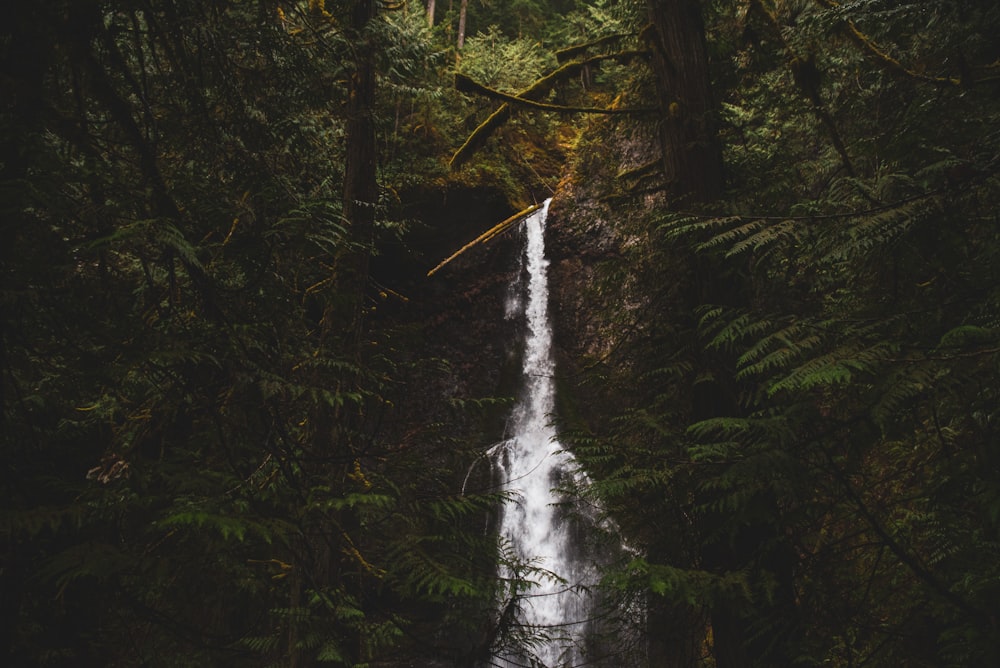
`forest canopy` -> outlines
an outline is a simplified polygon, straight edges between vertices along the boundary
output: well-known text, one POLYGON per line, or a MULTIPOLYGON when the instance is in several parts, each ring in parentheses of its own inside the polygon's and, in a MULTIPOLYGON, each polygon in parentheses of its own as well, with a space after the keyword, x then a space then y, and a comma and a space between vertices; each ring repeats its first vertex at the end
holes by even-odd
MULTIPOLYGON (((482 453, 500 436, 513 389, 505 374, 513 325, 502 323, 509 217, 552 195, 554 277, 567 301, 557 309, 561 437, 593 482, 579 493, 603 511, 631 552, 602 573, 607 619, 643 633, 649 666, 963 666, 1000 664, 1000 413, 1000 178, 1000 8, 988 0, 655 0, 382 1, 372 0, 11 0, 0 28, 0 425, 3 440, 0 521, 0 661, 13 666, 478 665, 505 643, 530 643, 496 607, 498 561, 514 559, 487 528, 505 497, 491 486, 482 453), (426 275, 468 243, 468 255, 426 275)), ((509 564, 526 579, 539 575, 529 564, 509 564)))

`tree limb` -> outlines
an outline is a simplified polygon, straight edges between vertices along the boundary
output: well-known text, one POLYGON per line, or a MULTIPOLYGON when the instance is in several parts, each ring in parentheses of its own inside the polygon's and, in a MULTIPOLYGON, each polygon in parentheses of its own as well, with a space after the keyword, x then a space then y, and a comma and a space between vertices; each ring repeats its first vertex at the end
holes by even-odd
MULTIPOLYGON (((625 63, 637 57, 646 57, 647 51, 623 51, 615 53, 596 56, 564 64, 535 82, 527 89, 511 97, 518 104, 529 104, 540 100, 551 91, 558 82, 577 76, 586 65, 610 59, 625 63)), ((456 169, 466 162, 477 150, 483 146, 492 133, 510 118, 510 106, 511 100, 507 100, 490 115, 481 125, 476 128, 466 141, 455 153, 448 164, 451 169, 456 169)), ((456 88, 462 91, 463 80, 473 85, 472 79, 456 74, 456 88)), ((495 91, 491 91, 500 96, 506 95, 495 91)), ((563 109, 553 108, 549 110, 566 111, 563 109)), ((476 89, 477 93, 486 94, 476 89)))
POLYGON ((466 162, 474 152, 481 148, 492 133, 509 119, 511 112, 509 103, 503 103, 479 126, 473 132, 451 158, 449 165, 449 169, 456 169, 466 162))
POLYGON ((659 111, 655 107, 627 109, 596 107, 578 107, 552 104, 536 101, 490 88, 478 83, 464 75, 457 73, 455 77, 455 88, 461 92, 478 94, 486 97, 545 111, 551 111, 559 113, 588 113, 613 115, 614 114, 632 114, 653 113, 659 111))
POLYGON ((867 505, 846 474, 837 463, 829 449, 821 444, 821 449, 832 472, 858 513, 884 544, 913 575, 937 594, 957 608, 971 617, 979 619, 987 618, 986 614, 939 579, 921 563, 918 557, 908 552, 900 542, 895 539, 867 505))
MULTIPOLYGON (((860 31, 852 19, 843 18, 848 30, 848 37, 880 65, 892 71, 918 80, 936 85, 949 87, 962 85, 962 80, 948 77, 935 77, 921 74, 910 69, 884 51, 870 38, 860 31)), ((838 10, 841 6, 832 0, 816 0, 819 5, 831 10, 838 10)))
POLYGON ((541 208, 543 204, 535 204, 517 213, 492 227, 472 241, 465 245, 428 272, 426 276, 430 277, 440 269, 457 257, 474 246, 484 243, 490 240, 505 231, 515 223, 521 220, 541 208))
POLYGON ((776 16, 766 8, 761 0, 752 0, 751 9, 755 9, 764 20, 767 28, 781 45, 796 85, 804 96, 811 102, 813 113, 829 132, 833 146, 840 157, 845 170, 852 178, 856 174, 853 164, 835 122, 825 107, 820 89, 820 74, 816 67, 812 55, 801 56, 796 53, 784 37, 776 16))
POLYGON ((601 37, 586 43, 576 45, 555 51, 556 60, 560 63, 583 54, 590 48, 603 45, 613 41, 626 38, 633 35, 624 33, 614 34, 601 37))

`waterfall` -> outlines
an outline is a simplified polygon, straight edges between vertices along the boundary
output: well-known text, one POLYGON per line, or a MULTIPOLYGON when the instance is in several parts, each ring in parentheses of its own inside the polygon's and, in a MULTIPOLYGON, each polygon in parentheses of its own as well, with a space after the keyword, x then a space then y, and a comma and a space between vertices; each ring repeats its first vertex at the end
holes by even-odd
POLYGON ((538 665, 553 668, 580 664, 582 639, 591 607, 585 589, 588 568, 579 562, 561 497, 552 490, 569 476, 578 476, 572 455, 562 450, 551 422, 555 405, 554 364, 551 348, 552 332, 548 314, 548 262, 545 257, 544 232, 549 200, 542 208, 524 220, 526 240, 522 269, 513 288, 507 314, 525 317, 523 385, 511 417, 511 433, 495 459, 502 484, 513 499, 504 506, 500 523, 501 538, 505 543, 507 557, 499 575, 508 585, 505 601, 500 601, 503 617, 514 620, 513 629, 523 631, 527 654, 510 650, 494 658, 491 665, 507 667, 538 665), (532 583, 524 589, 513 588, 519 576, 532 583))

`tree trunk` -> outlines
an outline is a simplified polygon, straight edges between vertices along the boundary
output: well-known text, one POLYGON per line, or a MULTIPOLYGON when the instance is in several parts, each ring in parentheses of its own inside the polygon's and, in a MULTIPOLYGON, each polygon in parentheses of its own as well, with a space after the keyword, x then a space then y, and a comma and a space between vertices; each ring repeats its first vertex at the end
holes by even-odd
POLYGON ((651 29, 645 34, 652 54, 651 62, 662 112, 660 136, 665 174, 674 197, 692 201, 710 201, 722 192, 723 178, 721 149, 717 136, 710 82, 707 50, 699 0, 649 0, 648 7, 651 29))
POLYGON ((457 41, 457 49, 460 50, 464 47, 466 24, 468 0, 461 0, 459 13, 459 17, 457 41))
POLYGON ((340 265, 340 294, 347 296, 336 327, 346 326, 347 342, 356 348, 361 342, 364 296, 367 284, 375 219, 375 208, 378 198, 374 106, 376 82, 374 57, 375 49, 366 33, 369 25, 376 15, 376 0, 356 0, 352 16, 352 31, 359 47, 357 51, 359 58, 348 80, 348 100, 345 143, 346 147, 343 201, 344 215, 350 226, 352 239, 361 246, 348 250, 340 265))
POLYGON ((427 7, 427 15, 428 25, 431 29, 435 24, 435 8, 436 4, 435 0, 428 0, 427 7))
MULTIPOLYGON (((651 63, 661 115, 658 123, 663 169, 674 208, 694 203, 711 201, 721 194, 723 185, 722 152, 717 136, 706 43, 699 0, 647 0, 649 27, 643 33, 651 54, 651 63)), ((708 625, 706 614, 715 617, 715 611, 703 611, 679 602, 655 598, 650 603, 647 619, 650 664, 667 668, 693 668, 700 663, 700 649, 705 641, 708 625)), ((726 637, 713 639, 717 645, 730 649, 733 642, 740 646, 739 629, 728 623, 731 616, 723 614, 724 621, 714 632, 726 637)), ((722 665, 731 657, 728 653, 721 657, 722 665)), ((739 665, 738 661, 727 663, 729 668, 739 665)))

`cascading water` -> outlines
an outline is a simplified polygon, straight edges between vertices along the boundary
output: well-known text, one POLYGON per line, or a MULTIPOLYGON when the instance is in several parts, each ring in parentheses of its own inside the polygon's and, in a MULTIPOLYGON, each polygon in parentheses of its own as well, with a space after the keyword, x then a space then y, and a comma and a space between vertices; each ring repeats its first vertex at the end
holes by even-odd
POLYGON ((580 562, 560 503, 562 499, 552 490, 569 476, 578 476, 572 455, 562 450, 551 422, 555 402, 554 365, 551 349, 552 333, 548 315, 548 282, 544 243, 544 233, 549 201, 525 220, 526 243, 523 274, 527 276, 527 289, 517 289, 508 310, 524 314, 526 325, 522 391, 511 417, 512 436, 502 444, 495 462, 505 490, 515 499, 504 506, 499 529, 512 557, 499 573, 504 582, 515 583, 519 575, 534 583, 523 590, 508 591, 508 599, 501 602, 506 617, 513 615, 514 626, 526 632, 528 653, 512 651, 494 658, 492 665, 507 667, 540 665, 551 668, 581 664, 581 646, 590 604, 585 585, 587 567, 580 562))

